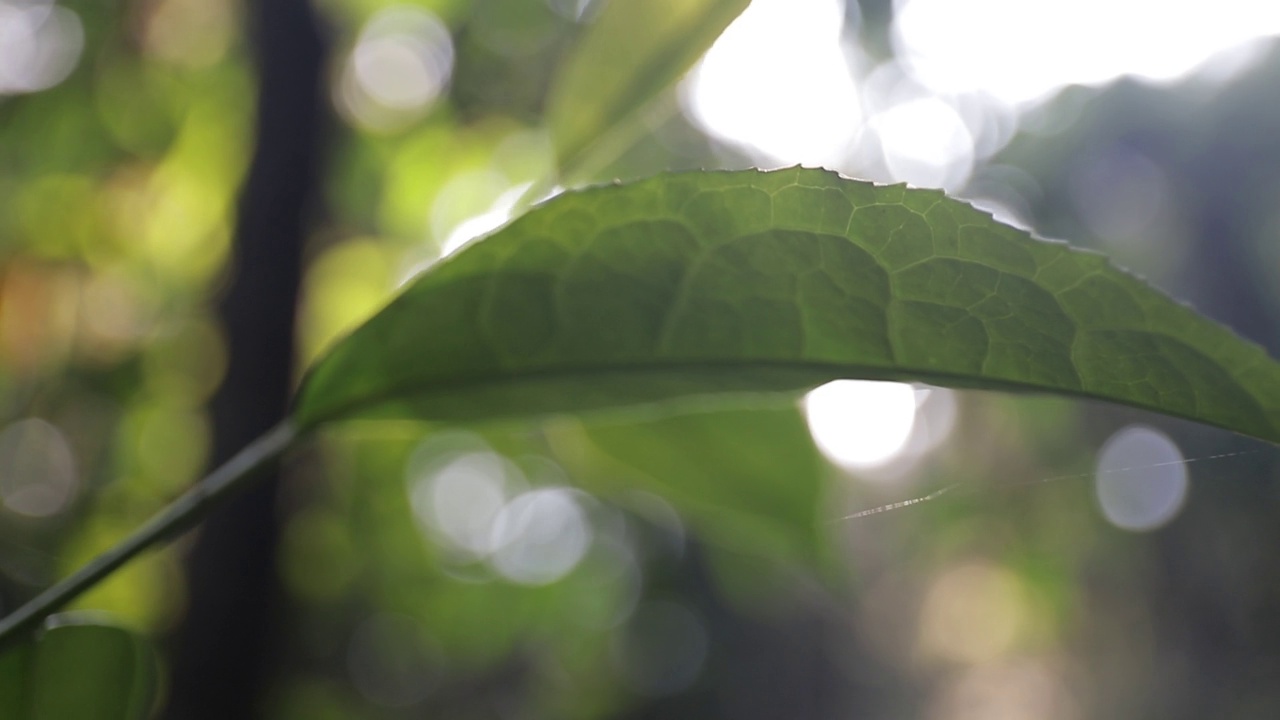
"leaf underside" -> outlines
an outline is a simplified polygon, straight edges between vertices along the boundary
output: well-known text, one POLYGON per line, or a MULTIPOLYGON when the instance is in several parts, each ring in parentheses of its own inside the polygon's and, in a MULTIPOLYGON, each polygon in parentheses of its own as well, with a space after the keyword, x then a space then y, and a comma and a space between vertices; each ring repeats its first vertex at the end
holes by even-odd
POLYGON ((708 412, 669 414, 579 424, 587 444, 562 453, 576 464, 570 467, 574 477, 595 493, 624 499, 628 491, 650 491, 672 503, 708 540, 739 552, 800 560, 819 567, 826 543, 818 516, 822 501, 824 467, 800 410, 795 405, 752 409, 723 407, 708 412))
POLYGON ((821 170, 684 173, 563 194, 426 272, 379 314, 339 344, 309 372, 297 399, 295 418, 303 427, 352 416, 408 416, 448 422, 582 410, 722 392, 798 391, 841 377, 924 381, 934 384, 998 390, 1029 390, 1098 398, 1203 422, 1272 441, 1280 441, 1280 367, 1258 347, 1111 265, 1103 256, 1034 238, 938 191, 874 185, 821 170))

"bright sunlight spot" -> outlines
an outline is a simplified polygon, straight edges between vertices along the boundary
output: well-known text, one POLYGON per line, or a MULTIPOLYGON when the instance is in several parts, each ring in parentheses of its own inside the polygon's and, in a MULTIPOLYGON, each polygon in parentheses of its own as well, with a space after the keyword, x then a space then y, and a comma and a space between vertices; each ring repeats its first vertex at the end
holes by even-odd
POLYGON ((811 391, 805 398, 804 405, 810 430, 819 449, 836 464, 853 469, 868 469, 888 464, 905 449, 915 424, 917 405, 915 388, 903 383, 852 380, 836 380, 811 391))
POLYGON ((20 1, 0 0, 0 95, 33 92, 49 88, 63 81, 76 66, 84 45, 84 29, 79 17, 74 11, 55 4, 49 0, 20 1))
POLYGON ((1036 102, 1071 84, 1102 84, 1127 74, 1160 81, 1171 81, 1191 72, 1216 56, 1257 38, 1280 33, 1280 4, 1250 0, 1222 0, 1208 13, 1200 3, 1162 0, 1079 0, 1064 2, 1009 0, 907 0, 901 4, 895 23, 895 43, 916 78, 935 91, 946 94, 981 92, 1012 106, 1036 102))
POLYGON ((338 107, 356 124, 370 130, 387 131, 398 129, 418 118, 431 106, 447 85, 453 69, 454 51, 450 32, 435 15, 422 8, 405 5, 387 8, 374 15, 365 25, 350 55, 337 92, 338 107))
POLYGON ((1257 54, 1257 39, 1280 33, 1280 5, 1230 0, 1232 8, 1205 14, 1193 4, 1152 0, 1084 0, 1078 3, 1006 0, 903 0, 891 31, 901 62, 885 62, 874 70, 843 35, 845 6, 840 0, 755 0, 718 40, 682 86, 682 101, 689 116, 709 134, 748 149, 760 164, 811 164, 841 169, 860 176, 956 191, 967 183, 977 158, 988 157, 1009 141, 1016 123, 1010 109, 1030 107, 1071 84, 1101 84, 1126 75, 1168 82, 1198 71, 1219 82, 1248 67, 1257 54))
POLYGON ((1096 470, 1096 493, 1103 513, 1112 524, 1123 529, 1138 531, 1152 530, 1172 520, 1180 510, 1186 498, 1189 483, 1187 467, 1180 449, 1166 434, 1146 426, 1132 425, 1120 430, 1109 438, 1099 453, 1096 470))
POLYGON ((956 190, 967 181, 973 169, 974 157, 974 141, 963 119, 948 103, 933 97, 920 97, 893 106, 869 119, 867 126, 878 140, 888 170, 895 179, 920 187, 931 187, 956 190))
POLYGON ((500 457, 491 453, 472 453, 457 457, 423 478, 412 490, 412 504, 419 518, 439 539, 467 556, 478 558, 487 556, 492 550, 494 524, 505 504, 509 469, 500 457))
MULTIPOLYGON (((407 491, 415 516, 427 536, 447 550, 452 561, 463 564, 485 561, 501 578, 524 585, 544 585, 557 581, 577 567, 591 546, 594 533, 576 492, 560 485, 528 490, 529 480, 517 465, 490 450, 480 439, 464 434, 444 434, 425 440, 409 459, 406 469, 407 491)), ((543 474, 558 478, 562 473, 556 465, 543 474)))
POLYGON ((558 580, 574 568, 583 557, 591 542, 591 529, 572 491, 566 488, 541 488, 520 495, 507 504, 495 520, 493 532, 494 555, 493 564, 497 571, 511 581, 529 585, 544 585, 558 580))
POLYGON ((755 149, 773 162, 839 165, 862 121, 857 91, 841 41, 844 6, 839 0, 755 0, 715 43, 684 85, 684 101, 693 119, 713 135, 755 149))

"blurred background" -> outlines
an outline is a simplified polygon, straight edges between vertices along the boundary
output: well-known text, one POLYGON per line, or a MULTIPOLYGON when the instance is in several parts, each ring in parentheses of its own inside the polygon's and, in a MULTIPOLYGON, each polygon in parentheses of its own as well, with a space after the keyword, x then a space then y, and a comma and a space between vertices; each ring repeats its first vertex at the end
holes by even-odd
MULTIPOLYGON (((134 563, 75 604, 112 613, 156 640, 166 677, 157 716, 177 718, 882 718, 886 719, 1271 718, 1280 716, 1280 495, 1276 451, 1222 432, 1101 404, 881 383, 835 382, 793 402, 464 428, 384 423, 336 427, 297 452, 284 470, 180 542, 134 563), (853 513, 946 489, 935 501, 849 519, 853 513)), ((282 414, 299 371, 421 269, 506 221, 523 193, 555 168, 542 112, 561 59, 606 0, 0 0, 0 610, 7 611, 107 547, 282 414)), ((1206 3, 1145 0, 755 0, 691 72, 645 112, 645 132, 591 181, 688 169, 822 165, 856 177, 943 188, 1037 234, 1091 247, 1280 354, 1280 46, 1280 6, 1243 0, 1206 3)))

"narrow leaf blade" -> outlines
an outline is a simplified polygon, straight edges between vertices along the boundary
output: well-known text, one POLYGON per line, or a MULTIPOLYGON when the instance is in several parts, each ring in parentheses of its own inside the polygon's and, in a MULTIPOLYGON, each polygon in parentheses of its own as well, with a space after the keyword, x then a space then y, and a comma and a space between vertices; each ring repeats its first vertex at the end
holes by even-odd
POLYGON ((838 377, 908 380, 998 390, 1030 390, 1097 398, 1200 421, 1275 442, 1280 440, 1280 366, 1261 349, 1108 263, 1103 256, 1036 239, 940 192, 869 184, 823 171, 794 168, 786 170, 675 174, 561 195, 426 273, 314 367, 300 391, 294 415, 303 427, 354 415, 410 416, 449 421, 582 410, 729 391, 798 391, 838 377))
POLYGON ((562 173, 573 176, 593 144, 611 140, 641 109, 688 70, 724 30, 747 6, 750 0, 607 0, 598 17, 592 22, 560 68, 549 95, 546 115, 562 173))
POLYGON ((143 639, 127 629, 98 622, 74 612, 50 618, 47 629, 38 637, 7 649, 0 659, 0 708, 3 717, 18 720, 141 720, 150 714, 156 686, 156 665, 149 647, 143 639))

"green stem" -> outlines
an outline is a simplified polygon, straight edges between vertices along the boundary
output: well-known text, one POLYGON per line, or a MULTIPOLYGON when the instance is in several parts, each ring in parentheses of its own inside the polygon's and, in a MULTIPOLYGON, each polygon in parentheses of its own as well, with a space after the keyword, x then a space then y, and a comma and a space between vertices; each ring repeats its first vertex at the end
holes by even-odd
POLYGON ((204 517, 214 506, 233 492, 243 487, 253 474, 279 456, 298 437, 298 430, 287 420, 259 437, 211 473, 133 533, 68 577, 52 586, 0 621, 0 646, 6 645, 23 633, 33 629, 48 615, 107 576, 144 550, 189 528, 204 517))

